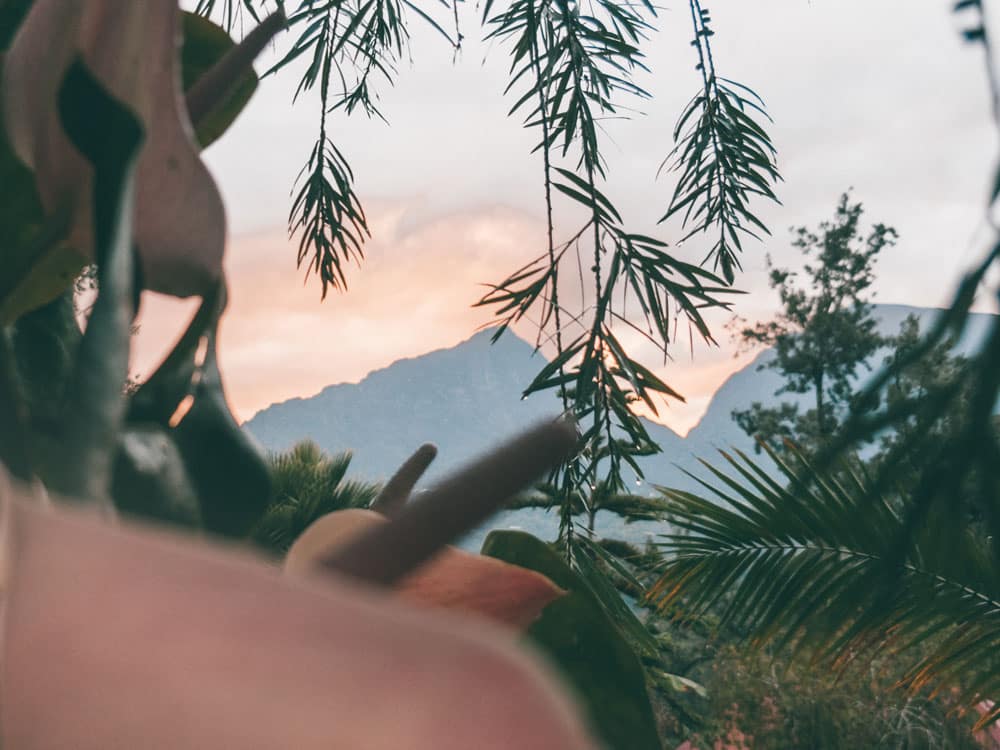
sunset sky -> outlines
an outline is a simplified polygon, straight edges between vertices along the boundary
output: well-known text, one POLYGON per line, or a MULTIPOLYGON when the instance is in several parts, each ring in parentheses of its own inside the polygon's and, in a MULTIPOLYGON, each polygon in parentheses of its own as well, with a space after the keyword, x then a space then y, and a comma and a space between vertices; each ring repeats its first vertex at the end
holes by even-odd
MULTIPOLYGON (((248 108, 227 135, 205 153, 226 200, 230 229, 226 263, 232 300, 222 327, 220 355, 231 405, 242 420, 275 401, 312 394, 329 384, 356 381, 375 368, 467 339, 490 314, 470 307, 486 282, 495 282, 545 249, 540 159, 528 153, 538 136, 505 115, 513 100, 502 97, 507 67, 505 47, 478 43, 477 11, 469 4, 463 19, 466 42, 456 62, 441 40, 415 20, 411 62, 403 63, 395 86, 381 86, 381 104, 390 123, 334 116, 334 136, 354 169, 373 232, 363 267, 351 269, 349 292, 320 299, 319 282, 295 269, 295 251, 285 232, 291 187, 316 137, 318 107, 308 94, 292 105, 297 70, 265 79, 248 108)), ((736 312, 753 320, 772 313, 777 300, 763 279, 766 252, 782 265, 799 264, 788 242, 788 227, 816 223, 831 216, 838 195, 850 186, 867 208, 867 219, 896 226, 902 239, 879 260, 876 301, 933 306, 946 303, 953 281, 980 249, 983 207, 997 153, 980 48, 962 45, 945 0, 716 0, 711 6, 718 72, 753 87, 767 102, 784 182, 778 187, 783 206, 758 206, 774 235, 765 245, 747 245, 736 312)), ((647 51, 652 74, 640 82, 655 95, 633 120, 609 122, 605 149, 610 164, 609 192, 635 231, 654 232, 669 243, 681 236, 679 225, 654 226, 669 201, 673 180, 655 173, 668 151, 674 120, 698 84, 686 2, 664 8, 647 51)), ((678 346, 659 374, 688 398, 662 412, 663 421, 683 434, 697 421, 716 387, 747 358, 735 358, 721 315, 714 317, 720 348, 678 346)), ((185 325, 192 305, 149 298, 145 302, 134 368, 146 375, 185 325)), ((695 239, 671 251, 687 260, 700 261, 705 246, 695 239)), ((556 210, 563 229, 574 228, 569 215, 556 210)))

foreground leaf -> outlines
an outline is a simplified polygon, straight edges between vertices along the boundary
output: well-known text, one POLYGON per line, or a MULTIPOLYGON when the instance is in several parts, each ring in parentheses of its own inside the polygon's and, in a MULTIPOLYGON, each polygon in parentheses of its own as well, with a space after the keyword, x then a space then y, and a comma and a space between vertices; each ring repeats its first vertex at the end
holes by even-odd
MULTIPOLYGON (((6 270, 0 285, 0 322, 9 322, 51 300, 67 289, 89 259, 89 243, 75 244, 69 236, 73 217, 69 206, 57 206, 54 211, 50 200, 47 204, 48 216, 36 188, 34 174, 21 160, 34 163, 33 157, 15 155, 4 128, 0 127, 0 182, 5 188, 5 199, 0 208, 0 254, 6 270)), ((185 92, 236 46, 224 31, 207 20, 186 12, 183 16, 182 81, 185 92)), ((194 127, 201 147, 208 145, 222 134, 243 109, 256 89, 257 79, 251 68, 244 73, 226 94, 194 127)), ((20 18, 27 6, 19 2, 0 4, 0 24, 13 25, 3 13, 20 18)), ((141 178, 147 178, 154 173, 146 165, 142 171, 141 178)))
POLYGON ((569 593, 552 603, 527 633, 553 662, 576 690, 601 738, 614 750, 658 750, 661 746, 652 709, 648 697, 643 669, 638 657, 610 620, 586 585, 547 544, 528 534, 515 531, 493 531, 486 537, 482 553, 542 573, 569 593))
POLYGON ((412 750, 502 750, 586 750, 593 747, 571 707, 542 668, 499 631, 436 613, 415 611, 397 602, 330 578, 320 586, 288 579, 250 557, 130 526, 109 527, 79 513, 43 511, 3 476, 0 481, 3 509, 4 637, 0 671, 0 701, 4 707, 2 746, 30 750, 38 748, 192 750, 212 747, 381 750, 403 746, 412 750))
POLYGON ((86 259, 94 259, 91 195, 92 172, 61 127, 56 110, 57 93, 73 60, 78 59, 111 95, 138 118, 148 137, 138 163, 135 230, 145 284, 150 289, 179 296, 206 293, 219 279, 225 232, 224 211, 217 188, 199 156, 179 88, 178 59, 178 10, 173 0, 123 4, 106 0, 37 0, 21 26, 5 58, 2 85, 6 129, 15 154, 34 170, 39 195, 47 215, 68 216, 67 244, 86 259))
MULTIPOLYGON (((220 27, 203 17, 189 12, 184 12, 182 22, 183 43, 181 49, 181 70, 183 91, 187 92, 228 53, 236 46, 228 34, 220 27)), ((244 72, 222 101, 217 102, 209 112, 193 123, 200 148, 206 148, 223 134, 243 110, 252 97, 258 85, 258 79, 253 69, 244 72)))

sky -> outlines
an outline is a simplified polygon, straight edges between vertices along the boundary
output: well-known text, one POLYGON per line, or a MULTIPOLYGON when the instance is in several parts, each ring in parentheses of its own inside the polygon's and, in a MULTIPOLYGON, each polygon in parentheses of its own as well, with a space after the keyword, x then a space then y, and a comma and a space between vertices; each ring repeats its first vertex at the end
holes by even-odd
MULTIPOLYGON (((328 384, 354 382, 400 358, 455 345, 491 321, 490 311, 470 306, 494 282, 545 250, 545 229, 540 157, 529 153, 538 136, 506 114, 514 99, 503 96, 507 71, 506 46, 482 43, 475 9, 470 3, 461 16, 465 41, 458 58, 433 31, 414 19, 411 53, 392 86, 380 86, 381 107, 389 122, 337 115, 330 121, 335 140, 351 164, 373 232, 363 265, 348 272, 349 290, 320 300, 320 284, 295 268, 295 244, 285 232, 292 186, 316 138, 319 104, 308 93, 292 104, 298 70, 265 78, 251 103, 226 135, 204 153, 226 202, 229 228, 225 263, 231 298, 220 332, 220 357, 230 406, 242 421, 273 402, 316 393, 328 384)), ((945 306, 955 281, 983 247, 983 212, 997 151, 981 48, 961 43, 948 0, 715 0, 711 3, 717 71, 754 88, 766 102, 783 181, 777 188, 782 205, 756 205, 774 235, 762 244, 746 243, 735 312, 754 321, 774 314, 778 296, 766 286, 766 254, 780 266, 800 266, 788 229, 829 219, 839 195, 849 187, 866 208, 866 219, 895 226, 901 239, 878 259, 875 302, 945 306)), ((657 31, 645 47, 651 72, 639 81, 654 95, 632 119, 608 122, 604 146, 610 167, 606 191, 623 212, 627 226, 665 239, 676 256, 698 263, 707 247, 697 237, 678 247, 680 224, 655 225, 670 200, 672 179, 656 171, 670 149, 673 123, 699 83, 686 3, 674 1, 660 12, 657 31)), ((716 388, 753 355, 736 353, 725 326, 727 313, 710 317, 718 345, 677 343, 665 365, 649 346, 636 352, 687 399, 660 411, 660 420, 683 435, 699 420, 716 388)), ((186 325, 195 303, 146 296, 132 368, 140 377, 149 374, 186 325)), ((557 205, 557 230, 572 231, 574 215, 557 205)), ((256 67, 263 71, 277 51, 270 51, 256 67)), ((529 324, 517 332, 533 341, 529 324)))

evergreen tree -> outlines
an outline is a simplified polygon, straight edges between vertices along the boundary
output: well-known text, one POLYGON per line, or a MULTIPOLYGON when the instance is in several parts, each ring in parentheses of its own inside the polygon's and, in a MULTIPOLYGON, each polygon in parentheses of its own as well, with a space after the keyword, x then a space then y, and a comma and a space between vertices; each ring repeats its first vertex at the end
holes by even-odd
POLYGON ((769 285, 779 293, 782 309, 772 320, 748 326, 739 318, 737 338, 745 345, 774 347, 775 357, 759 367, 777 370, 786 382, 774 395, 787 393, 810 394, 815 405, 801 414, 797 404, 781 403, 769 407, 755 401, 748 410, 732 412, 734 420, 750 435, 774 444, 784 438, 790 438, 809 451, 828 440, 853 404, 853 387, 860 368, 870 368, 869 359, 890 341, 878 332, 870 301, 870 288, 874 279, 873 267, 879 252, 895 243, 897 235, 893 228, 876 223, 865 237, 861 233, 862 203, 852 203, 848 192, 839 199, 833 220, 821 223, 815 233, 803 226, 794 231, 794 244, 809 260, 804 266, 805 284, 800 284, 800 272, 776 267, 768 256, 769 285))

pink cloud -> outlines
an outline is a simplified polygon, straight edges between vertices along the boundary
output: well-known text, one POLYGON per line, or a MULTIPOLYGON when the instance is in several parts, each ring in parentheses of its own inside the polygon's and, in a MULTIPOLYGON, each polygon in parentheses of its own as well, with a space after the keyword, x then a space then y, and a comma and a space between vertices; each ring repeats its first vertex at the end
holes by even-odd
MULTIPOLYGON (((544 249, 544 225, 537 216, 499 205, 449 214, 428 215, 417 202, 377 202, 368 207, 373 234, 362 267, 348 269, 348 293, 331 291, 321 303, 319 281, 294 267, 295 248, 282 229, 231 238, 226 260, 231 299, 220 332, 220 357, 230 403, 239 420, 274 402, 313 394, 330 384, 356 381, 398 359, 457 344, 493 319, 491 310, 470 307, 484 293, 483 282, 497 282, 544 249)), ((684 433, 698 420, 715 388, 740 365, 725 351, 696 347, 696 359, 690 361, 685 333, 674 360, 657 372, 689 399, 687 404, 674 403, 660 411, 659 420, 684 433)), ((133 369, 141 376, 148 375, 188 322, 196 304, 146 295, 133 360, 133 369)), ((528 323, 517 332, 533 342, 535 332, 528 323)))

